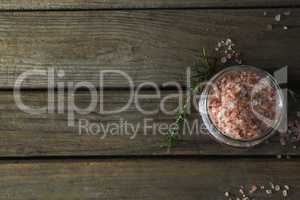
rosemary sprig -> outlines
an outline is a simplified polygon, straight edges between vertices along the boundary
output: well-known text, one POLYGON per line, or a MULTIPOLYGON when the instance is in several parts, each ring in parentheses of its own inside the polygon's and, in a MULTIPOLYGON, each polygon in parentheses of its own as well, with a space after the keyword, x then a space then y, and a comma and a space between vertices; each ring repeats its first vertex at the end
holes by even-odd
POLYGON ((205 82, 215 73, 217 69, 216 65, 217 61, 215 57, 212 57, 208 56, 205 48, 203 48, 202 51, 202 53, 194 65, 192 66, 193 70, 195 73, 192 77, 192 79, 193 85, 197 85, 197 84, 205 82))
POLYGON ((167 140, 167 147, 170 148, 176 145, 179 134, 179 131, 182 130, 182 129, 184 125, 184 121, 186 117, 187 113, 187 104, 185 104, 182 109, 179 109, 176 114, 176 118, 175 125, 174 127, 169 129, 168 131, 167 140))
MULTIPOLYGON (((192 96, 196 94, 201 91, 204 85, 203 83, 207 81, 216 71, 216 62, 213 58, 211 63, 207 54, 205 48, 203 48, 202 53, 197 62, 193 65, 193 71, 197 72, 195 74, 192 78, 192 88, 189 88, 191 91, 190 95, 192 96)), ((177 143, 180 132, 184 126, 185 120, 189 113, 188 112, 188 103, 190 102, 186 102, 183 107, 178 110, 176 114, 175 125, 174 127, 169 129, 168 131, 167 140, 167 145, 168 149, 175 146, 177 143)), ((189 99, 191 98, 186 98, 189 99)))

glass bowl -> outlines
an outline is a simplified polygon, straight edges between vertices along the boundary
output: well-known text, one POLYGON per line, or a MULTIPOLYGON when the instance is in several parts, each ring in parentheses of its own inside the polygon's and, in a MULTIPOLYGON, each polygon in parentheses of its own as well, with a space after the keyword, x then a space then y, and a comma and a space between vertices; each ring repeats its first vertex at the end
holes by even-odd
POLYGON ((265 71, 251 66, 242 65, 225 68, 219 72, 208 81, 201 95, 199 102, 199 111, 205 125, 210 135, 219 142, 236 147, 251 147, 259 144, 275 134, 282 120, 284 109, 284 99, 280 88, 274 77, 265 71))

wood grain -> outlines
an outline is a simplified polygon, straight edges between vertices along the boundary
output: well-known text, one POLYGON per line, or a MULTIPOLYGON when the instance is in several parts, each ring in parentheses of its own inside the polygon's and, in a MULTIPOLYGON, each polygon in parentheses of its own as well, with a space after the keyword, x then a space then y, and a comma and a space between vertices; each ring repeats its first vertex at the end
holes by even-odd
MULTIPOLYGON (((177 199, 184 200, 205 199, 210 200, 225 199, 224 194, 226 191, 239 195, 238 190, 241 184, 246 187, 245 191, 254 184, 259 186, 264 184, 267 190, 270 182, 282 185, 290 185, 290 189, 288 199, 295 200, 300 196, 299 189, 300 182, 299 171, 300 163, 296 161, 270 160, 205 160, 161 160, 157 159, 149 160, 139 160, 132 160, 71 161, 63 162, 62 160, 56 161, 44 161, 9 163, 0 163, 0 169, 1 181, 0 185, 1 199, 63 199, 67 200, 82 199, 143 199, 147 200, 158 199, 177 199)), ((255 197, 267 199, 271 197, 276 200, 282 199, 282 196, 277 192, 269 196, 264 191, 255 193, 255 197)))
MULTIPOLYGON (((99 111, 100 105, 107 111, 123 107, 127 103, 129 96, 128 91, 116 91, 104 91, 104 97, 103 101, 97 101, 97 107, 90 114, 81 114, 75 113, 74 116, 75 127, 69 127, 68 122, 67 105, 72 101, 68 101, 66 95, 64 102, 65 108, 60 115, 57 110, 52 114, 26 114, 17 107, 11 92, 0 92, 0 156, 4 157, 41 156, 74 156, 97 155, 115 155, 119 156, 126 155, 199 155, 206 156, 216 155, 220 156, 243 155, 299 155, 299 148, 294 149, 293 145, 281 146, 278 136, 273 137, 268 143, 249 149, 240 149, 227 147, 219 144, 206 135, 207 131, 204 128, 199 114, 194 110, 189 118, 190 128, 194 122, 194 129, 189 132, 187 127, 185 134, 182 134, 177 145, 169 151, 161 146, 166 140, 167 128, 164 128, 162 124, 171 125, 174 121, 174 114, 167 115, 162 112, 159 102, 167 95, 176 93, 171 91, 162 92, 162 97, 155 99, 151 99, 148 97, 139 100, 140 109, 151 110, 158 109, 156 113, 150 114, 143 114, 132 102, 127 110, 116 114, 104 114, 99 111), (94 126, 91 131, 81 128, 81 135, 79 131, 79 120, 88 120, 89 124, 95 123, 103 126, 98 132, 94 126), (115 130, 113 124, 122 125, 120 129, 115 130), (124 124, 126 123, 135 128, 135 132, 130 128, 124 124), (160 133, 158 126, 162 127, 160 133), (104 128, 108 128, 106 132, 104 128)), ((37 108, 47 105, 47 93, 39 91, 23 91, 22 98, 26 105, 37 108)), ((81 108, 85 108, 89 105, 90 99, 90 94, 86 92, 77 92, 74 97, 77 106, 81 108)), ((165 105, 166 109, 170 111, 177 108, 178 104, 178 99, 174 98, 166 101, 165 105)), ((142 92, 148 95, 154 94, 152 91, 142 92)), ((83 127, 86 121, 81 121, 83 127)), ((57 100, 54 101, 57 109, 57 100)))
POLYGON ((218 7, 222 8, 227 7, 267 7, 290 6, 292 7, 300 4, 300 2, 296 0, 287 0, 283 1, 279 0, 245 0, 241 1, 235 0, 187 0, 183 1, 179 0, 142 0, 144 1, 136 0, 94 0, 85 1, 83 0, 19 0, 0 0, 0 10, 35 10, 68 9, 119 9, 138 9, 165 8, 214 8, 218 7))
MULTIPOLYGON (((289 81, 295 81, 299 80, 300 71, 298 65, 300 61, 299 53, 300 31, 300 14, 299 9, 288 9, 292 16, 284 17, 276 24, 273 17, 284 10, 272 9, 268 10, 268 15, 264 16, 264 10, 254 9, 233 10, 229 9, 225 10, 213 9, 215 10, 160 10, 148 11, 144 10, 124 11, 102 11, 50 12, 0 12, 0 88, 12 88, 18 76, 27 70, 45 70, 51 68, 64 71, 66 75, 56 80, 63 82, 73 82, 88 81, 98 87, 127 87, 128 83, 125 78, 117 74, 105 76, 104 84, 100 85, 99 80, 99 73, 103 70, 121 70, 129 75, 133 80, 135 86, 146 81, 151 81, 160 85, 168 81, 176 81, 183 85, 186 84, 186 68, 194 64, 203 47, 212 49, 218 41, 231 37, 242 51, 246 63, 271 71, 289 65, 289 81), (273 29, 268 31, 267 24, 273 24, 273 29), (289 26, 288 30, 283 30, 283 26, 289 26)), ((48 87, 46 76, 37 75, 29 77, 23 84, 23 88, 44 88, 48 87)))

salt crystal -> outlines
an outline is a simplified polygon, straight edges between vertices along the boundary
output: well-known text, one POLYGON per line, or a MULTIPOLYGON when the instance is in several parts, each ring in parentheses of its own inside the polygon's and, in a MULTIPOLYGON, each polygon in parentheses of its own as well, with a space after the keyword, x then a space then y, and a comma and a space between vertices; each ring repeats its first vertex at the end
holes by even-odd
POLYGON ((287 190, 283 190, 282 193, 283 197, 287 197, 288 193, 287 194, 287 190))
POLYGON ((274 17, 275 19, 275 21, 279 22, 281 19, 281 15, 279 14, 274 17))
POLYGON ((257 100, 253 100, 252 104, 253 106, 257 106, 258 105, 258 101, 257 100))
POLYGON ((254 193, 257 189, 257 186, 253 185, 252 186, 249 192, 250 194, 254 193))
POLYGON ((266 194, 270 195, 271 193, 272 195, 272 190, 266 190, 266 194))
POLYGON ((218 113, 218 117, 220 120, 224 120, 225 115, 226 111, 227 110, 223 109, 218 113))
POLYGON ((290 11, 286 11, 282 13, 286 16, 288 16, 292 13, 290 11))
POLYGON ((244 194, 244 191, 241 189, 238 191, 242 194, 244 194))
POLYGON ((227 61, 226 57, 222 57, 221 59, 221 63, 226 63, 227 61))
POLYGON ((224 195, 227 197, 229 197, 229 192, 225 192, 224 195))
POLYGON ((231 44, 232 42, 230 38, 228 38, 225 43, 227 45, 231 44))
POLYGON ((288 190, 291 188, 287 185, 284 185, 284 187, 287 191, 288 190))
POLYGON ((287 26, 283 26, 284 31, 285 30, 288 30, 288 27, 287 26))

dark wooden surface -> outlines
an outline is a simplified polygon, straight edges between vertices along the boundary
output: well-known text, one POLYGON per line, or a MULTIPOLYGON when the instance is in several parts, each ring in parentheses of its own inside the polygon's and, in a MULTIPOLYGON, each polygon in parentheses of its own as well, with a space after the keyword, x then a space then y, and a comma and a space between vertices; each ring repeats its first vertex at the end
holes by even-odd
MULTIPOLYGON (((101 139, 101 135, 79 135, 77 128, 67 127, 67 113, 31 115, 22 112, 15 104, 12 91, 16 78, 25 70, 55 68, 57 70, 64 70, 66 75, 58 80, 65 82, 89 81, 97 87, 105 87, 104 104, 106 108, 111 109, 121 107, 128 99, 128 85, 121 76, 111 76, 104 80, 104 86, 99 84, 99 70, 122 70, 132 76, 135 86, 147 81, 151 81, 160 85, 168 81, 176 81, 185 86, 185 70, 195 62, 203 47, 212 49, 217 42, 229 37, 238 44, 246 63, 265 69, 271 72, 284 66, 289 65, 289 83, 297 92, 300 72, 300 16, 298 0, 246 0, 242 1, 232 0, 190 0, 186 1, 172 0, 128 0, 90 1, 74 0, 10 1, 2 0, 0 4, 0 190, 0 199, 192 199, 224 199, 224 191, 235 192, 240 185, 267 185, 271 182, 290 185, 292 189, 288 199, 297 200, 300 182, 299 169, 299 149, 292 147, 300 144, 284 146, 280 145, 278 133, 266 143, 252 149, 238 149, 220 145, 206 135, 181 136, 178 144, 170 150, 161 147, 166 136, 146 134, 142 129, 132 141, 128 136, 111 136, 101 139), (291 16, 283 16, 280 22, 275 22, 274 16, 289 10, 291 16), (277 155, 283 155, 281 160, 276 159, 277 155), (288 26, 288 30, 283 30, 283 26, 288 26), (273 25, 272 31, 267 27, 273 25)), ((143 115, 132 105, 128 110, 117 115, 103 115, 95 112, 88 115, 75 115, 75 122, 82 118, 95 122, 111 123, 118 122, 122 118, 131 123, 138 123, 147 118, 153 118, 156 123, 173 123, 174 115, 165 115, 160 112, 152 115, 143 115)), ((43 77, 34 76, 27 80, 23 86, 22 99, 31 106, 43 106, 47 104, 47 80, 43 77)), ((89 102, 89 94, 85 91, 80 91, 75 94, 76 102, 83 107, 89 102)), ((142 99, 141 106, 148 109, 157 108, 160 100, 142 99)), ((289 119, 297 119, 298 103, 289 106, 289 119)), ((178 102, 173 99, 168 102, 166 106, 171 109, 176 107, 178 102)), ((202 121, 195 110, 188 120, 202 121)), ((162 96, 175 92, 166 88, 161 88, 162 96)), ((282 199, 274 194, 271 199, 282 199)))
MULTIPOLYGON (((98 11, 48 12, 0 12, 0 19, 1 23, 0 30, 1 57, 0 64, 0 88, 13 88, 17 76, 26 70, 37 69, 46 69, 50 67, 65 71, 65 76, 58 81, 83 81, 87 80, 97 86, 99 85, 99 71, 111 69, 123 71, 132 77, 135 85, 150 81, 160 84, 169 81, 176 81, 184 85, 186 78, 186 68, 191 66, 196 60, 202 48, 213 49, 218 41, 231 37, 243 52, 246 63, 273 71, 286 65, 289 65, 289 81, 296 81, 300 74, 298 66, 300 62, 299 52, 300 16, 299 9, 285 9, 291 12, 291 16, 283 18, 280 23, 274 26, 273 30, 268 30, 268 25, 275 22, 274 15, 282 13, 284 9, 267 9, 268 16, 264 16, 264 10, 260 9, 222 10, 197 10, 111 11, 102 12, 98 11), (282 29, 284 25, 290 28, 286 31, 282 29)), ((25 82, 23 87, 30 88, 47 88, 46 76, 35 76, 25 82)), ((104 87, 124 87, 129 86, 121 75, 113 75, 104 80, 104 87)))
MULTIPOLYGON (((246 187, 245 191, 248 191, 253 184, 258 186, 264 185, 266 189, 270 188, 270 182, 281 185, 288 185, 291 187, 288 199, 296 199, 300 196, 299 189, 300 180, 299 173, 300 162, 296 161, 260 160, 247 160, 245 159, 233 160, 228 159, 224 160, 170 159, 172 160, 160 159, 138 159, 134 160, 114 159, 115 160, 81 161, 62 161, 64 160, 9 163, 1 163, 0 168, 1 181, 0 186, 1 195, 0 199, 40 199, 64 199, 68 200, 81 199, 107 199, 111 200, 120 199, 140 200, 167 199, 185 200, 204 199, 210 200, 225 199, 224 194, 226 191, 237 194, 240 186, 242 185, 246 187)), ((276 193, 266 196, 265 191, 257 193, 256 197, 263 199, 271 199, 278 200, 283 198, 280 194, 276 193)))
MULTIPOLYGON (((102 115, 98 113, 100 104, 104 106, 106 110, 115 110, 125 105, 129 97, 129 91, 116 91, 104 91, 104 102, 99 103, 95 111, 87 115, 75 114, 75 127, 68 127, 68 117, 66 108, 64 114, 46 114, 32 115, 24 113, 15 105, 12 93, 8 91, 0 93, 0 118, 2 125, 0 128, 0 156, 63 156, 102 155, 203 155, 273 155, 274 157, 279 154, 286 155, 299 155, 299 149, 294 149, 292 145, 282 146, 279 140, 279 134, 266 143, 254 148, 247 149, 231 148, 218 144, 206 135, 206 131, 201 131, 202 122, 197 111, 193 111, 189 118, 190 122, 199 124, 199 129, 192 132, 192 135, 182 135, 177 146, 168 151, 160 146, 166 141, 166 136, 161 134, 154 134, 150 129, 144 132, 144 121, 148 119, 154 119, 148 125, 155 123, 164 123, 171 124, 175 120, 174 115, 167 115, 162 113, 161 110, 154 114, 148 115, 142 114, 132 103, 129 109, 119 114, 102 115), (79 129, 79 120, 89 120, 90 123, 100 123, 104 125, 115 123, 120 123, 120 118, 131 124, 137 125, 141 125, 137 134, 132 140, 133 132, 129 131, 129 135, 124 135, 121 131, 120 135, 106 134, 102 131, 94 135, 84 132, 80 136, 79 129)), ((29 92, 25 91, 22 96, 23 101, 28 105, 35 107, 41 107, 47 105, 47 93, 38 91, 29 92)), ((141 98, 140 103, 142 109, 149 110, 159 109, 160 102, 166 94, 175 94, 177 91, 162 91, 162 98, 150 100, 141 98)), ((75 97, 77 106, 84 108, 89 104, 90 96, 89 92, 78 92, 75 97)), ((175 109, 178 105, 178 100, 172 99, 166 103, 166 108, 169 110, 175 109)), ((142 94, 154 94, 153 90, 142 94)), ((291 117, 295 118, 295 113, 291 113, 291 117)), ((69 102, 65 101, 65 106, 69 102)))
POLYGON ((117 0, 91 0, 87 1, 81 0, 1 0, 0 9, 3 10, 51 10, 55 9, 60 10, 87 9, 149 9, 153 8, 157 9, 166 8, 205 8, 212 7, 216 8, 237 7, 283 7, 299 6, 300 4, 299 0, 244 0, 240 1, 236 0, 187 0, 183 1, 179 0, 117 0))

